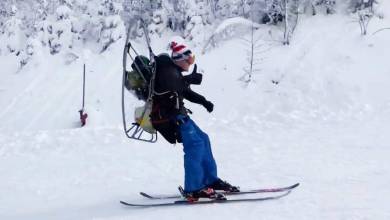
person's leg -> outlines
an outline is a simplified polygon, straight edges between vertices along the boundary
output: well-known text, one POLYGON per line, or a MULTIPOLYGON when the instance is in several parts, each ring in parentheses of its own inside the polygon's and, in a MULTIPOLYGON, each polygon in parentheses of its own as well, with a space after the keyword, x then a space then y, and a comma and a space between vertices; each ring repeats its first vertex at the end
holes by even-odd
POLYGON ((202 162, 204 176, 203 183, 206 187, 214 188, 212 189, 216 190, 220 190, 232 192, 240 192, 239 187, 231 185, 231 184, 227 182, 220 179, 217 174, 217 166, 214 158, 213 157, 210 141, 209 137, 208 136, 205 132, 201 131, 199 127, 198 128, 195 123, 194 126, 196 126, 197 132, 197 133, 202 134, 202 138, 204 141, 204 154, 202 162))
POLYGON ((202 165, 202 161, 204 156, 205 148, 203 139, 201 134, 197 131, 196 127, 191 119, 187 119, 184 123, 180 125, 179 129, 180 129, 183 144, 184 158, 184 165, 185 175, 184 192, 191 192, 199 190, 204 188, 205 184, 203 183, 204 177, 204 170, 202 165))
POLYGON ((204 154, 202 159, 202 163, 203 171, 204 175, 203 182, 205 186, 211 185, 213 183, 217 180, 218 180, 217 171, 217 166, 214 158, 212 152, 210 140, 208 135, 204 132, 194 123, 194 126, 197 132, 197 134, 199 134, 203 140, 204 146, 204 154))

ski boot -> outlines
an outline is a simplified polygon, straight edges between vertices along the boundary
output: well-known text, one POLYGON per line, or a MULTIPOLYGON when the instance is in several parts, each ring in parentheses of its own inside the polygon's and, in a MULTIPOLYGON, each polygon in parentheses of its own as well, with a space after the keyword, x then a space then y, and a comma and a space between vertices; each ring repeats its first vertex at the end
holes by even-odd
POLYGON ((219 179, 215 181, 215 182, 208 186, 209 187, 213 189, 215 190, 213 191, 234 192, 240 192, 240 190, 238 186, 234 186, 225 181, 219 179))
POLYGON ((179 190, 184 198, 189 202, 195 202, 199 200, 201 198, 206 198, 212 200, 226 200, 226 198, 223 194, 217 193, 214 189, 207 187, 197 191, 191 192, 184 192, 183 188, 179 186, 179 190))

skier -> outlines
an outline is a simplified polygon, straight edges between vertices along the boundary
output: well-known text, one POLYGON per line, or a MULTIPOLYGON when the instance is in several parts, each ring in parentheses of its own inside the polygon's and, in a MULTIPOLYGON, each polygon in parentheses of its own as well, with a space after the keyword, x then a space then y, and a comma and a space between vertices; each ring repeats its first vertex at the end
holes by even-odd
POLYGON ((202 80, 202 74, 198 73, 196 63, 191 74, 184 76, 182 72, 188 72, 189 68, 195 61, 195 57, 189 49, 183 44, 179 44, 176 42, 171 42, 169 46, 172 51, 171 55, 167 54, 162 54, 156 57, 156 72, 154 85, 153 108, 151 114, 151 120, 154 128, 169 142, 173 144, 183 142, 185 179, 183 194, 188 201, 196 201, 200 198, 216 198, 222 195, 215 191, 239 192, 239 188, 228 183, 220 179, 217 174, 217 166, 213 157, 209 138, 207 134, 200 129, 188 115, 191 111, 185 108, 183 100, 184 99, 204 106, 208 112, 213 112, 214 104, 201 95, 191 90, 190 84, 200 84, 202 80))

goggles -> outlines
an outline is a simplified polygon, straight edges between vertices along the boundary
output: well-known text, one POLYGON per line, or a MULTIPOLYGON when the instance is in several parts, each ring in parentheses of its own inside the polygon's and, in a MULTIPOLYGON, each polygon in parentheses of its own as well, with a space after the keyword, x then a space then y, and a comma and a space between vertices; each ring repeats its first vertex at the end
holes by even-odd
POLYGON ((189 64, 191 65, 192 64, 195 62, 195 55, 193 55, 191 50, 189 50, 185 51, 185 52, 181 54, 177 54, 177 55, 172 57, 173 60, 178 61, 184 60, 189 64))

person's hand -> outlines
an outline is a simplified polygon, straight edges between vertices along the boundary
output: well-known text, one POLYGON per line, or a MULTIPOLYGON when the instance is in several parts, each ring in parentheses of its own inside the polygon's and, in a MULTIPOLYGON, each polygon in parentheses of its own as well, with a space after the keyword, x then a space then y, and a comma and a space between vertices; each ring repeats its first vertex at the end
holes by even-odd
POLYGON ((197 63, 196 65, 195 63, 194 68, 191 74, 185 77, 186 81, 187 81, 187 83, 191 84, 200 85, 202 81, 202 75, 201 73, 197 73, 197 63))
POLYGON ((212 102, 206 100, 203 104, 203 105, 207 110, 207 111, 211 113, 213 111, 214 105, 212 102))

